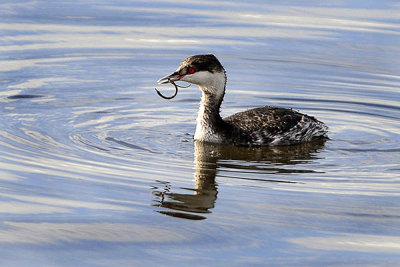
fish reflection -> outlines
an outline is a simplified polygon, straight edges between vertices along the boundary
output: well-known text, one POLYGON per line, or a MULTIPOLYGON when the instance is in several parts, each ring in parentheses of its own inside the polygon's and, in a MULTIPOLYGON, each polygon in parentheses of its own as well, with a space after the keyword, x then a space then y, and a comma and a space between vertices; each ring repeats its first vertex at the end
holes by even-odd
MULTIPOLYGON (((195 179, 195 188, 179 188, 179 190, 184 192, 173 192, 171 183, 164 181, 157 181, 158 185, 152 188, 153 200, 153 206, 160 208, 156 210, 159 213, 175 217, 196 220, 202 220, 207 218, 201 214, 211 213, 210 210, 214 208, 218 193, 218 186, 216 179, 218 169, 223 168, 235 169, 243 173, 251 169, 259 172, 272 174, 277 173, 312 173, 316 171, 312 170, 286 168, 284 166, 308 163, 318 158, 318 151, 323 148, 326 140, 319 140, 319 141, 293 146, 266 147, 252 148, 215 144, 209 144, 195 141, 194 145, 195 151, 194 157, 195 169, 194 177, 195 179), (242 164, 248 162, 259 164, 253 165, 242 164)), ((261 180, 267 182, 286 183, 296 183, 295 181, 276 179, 272 175, 270 179, 263 179, 261 180)), ((241 179, 254 180, 254 179, 242 177, 230 177, 236 179, 241 179)))

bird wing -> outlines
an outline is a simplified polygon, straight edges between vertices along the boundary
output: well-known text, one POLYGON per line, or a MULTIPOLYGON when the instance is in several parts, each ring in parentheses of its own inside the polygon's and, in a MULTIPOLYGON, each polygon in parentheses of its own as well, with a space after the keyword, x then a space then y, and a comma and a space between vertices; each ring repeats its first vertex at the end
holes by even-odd
POLYGON ((306 117, 308 119, 317 120, 312 117, 302 114, 291 109, 282 108, 266 106, 264 107, 256 108, 234 114, 228 117, 224 118, 224 122, 225 121, 232 124, 248 133, 257 132, 267 132, 271 135, 274 135, 285 132, 294 127, 306 117))

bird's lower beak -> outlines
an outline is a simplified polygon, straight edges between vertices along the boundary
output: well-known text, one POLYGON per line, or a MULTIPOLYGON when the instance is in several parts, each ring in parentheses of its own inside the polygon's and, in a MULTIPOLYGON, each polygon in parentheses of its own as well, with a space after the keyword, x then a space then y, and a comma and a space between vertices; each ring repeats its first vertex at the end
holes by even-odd
POLYGON ((179 73, 177 72, 175 72, 162 78, 157 81, 158 84, 165 84, 170 82, 174 82, 179 80, 185 76, 183 75, 179 75, 179 73))

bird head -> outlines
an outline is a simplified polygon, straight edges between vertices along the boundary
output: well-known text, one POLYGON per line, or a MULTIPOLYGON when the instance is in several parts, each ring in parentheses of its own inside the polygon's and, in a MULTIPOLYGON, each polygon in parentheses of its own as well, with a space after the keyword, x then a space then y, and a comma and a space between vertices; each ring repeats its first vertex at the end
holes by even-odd
POLYGON ((176 71, 171 74, 164 77, 158 80, 158 84, 163 84, 171 82, 182 81, 198 85, 204 93, 209 94, 216 96, 223 95, 225 90, 226 77, 224 68, 219 61, 214 55, 208 54, 210 55, 197 55, 186 58, 179 66, 176 71))

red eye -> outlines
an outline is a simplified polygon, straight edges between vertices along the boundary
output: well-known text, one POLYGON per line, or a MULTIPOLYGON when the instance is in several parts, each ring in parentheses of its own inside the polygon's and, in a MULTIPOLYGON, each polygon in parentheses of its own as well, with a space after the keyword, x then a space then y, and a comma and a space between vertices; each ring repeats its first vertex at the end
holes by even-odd
POLYGON ((188 69, 189 74, 191 74, 195 73, 195 69, 190 67, 188 69))

